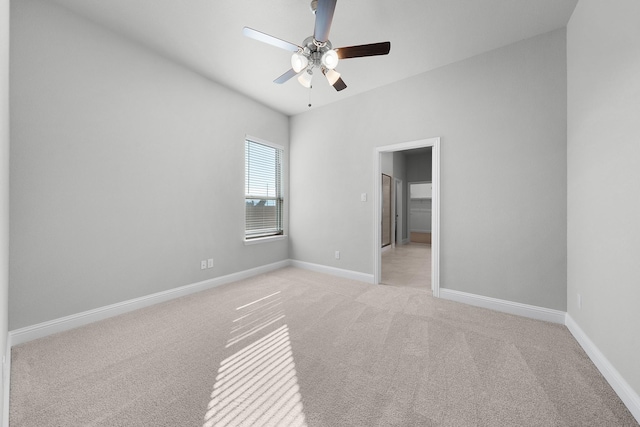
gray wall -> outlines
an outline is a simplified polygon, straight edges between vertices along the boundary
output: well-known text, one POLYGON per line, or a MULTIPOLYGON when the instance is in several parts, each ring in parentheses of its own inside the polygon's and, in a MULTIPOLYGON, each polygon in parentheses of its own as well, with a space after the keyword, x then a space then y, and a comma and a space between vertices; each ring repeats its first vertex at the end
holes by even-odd
POLYGON ((266 264, 288 259, 288 241, 250 246, 244 246, 244 135, 248 134, 289 147, 288 118, 189 71, 49 3, 29 0, 11 2, 11 240, 9 328, 14 329, 266 264), (214 268, 200 271, 200 259, 214 258, 214 268))
MULTIPOLYGON (((0 355, 4 356, 6 352, 8 325, 8 288, 9 266, 9 0, 0 0, 0 355)), ((4 396, 4 375, 0 375, 0 414, 3 414, 4 396)))
POLYGON ((407 176, 407 182, 424 182, 422 181, 431 182, 432 180, 432 151, 431 148, 428 149, 410 150, 405 152, 407 176))
POLYGON ((394 158, 393 153, 382 153, 380 157, 380 163, 381 173, 391 176, 394 176, 394 158))
POLYGON ((640 197, 638 189, 640 178, 640 54, 640 3, 635 0, 604 2, 596 0, 580 0, 568 25, 568 307, 569 314, 636 392, 640 395, 640 335, 637 331, 640 324, 640 197), (577 306, 577 293, 582 295, 582 309, 577 306))
POLYGON ((374 221, 373 198, 360 203, 359 193, 373 191, 373 155, 375 147, 433 137, 441 137, 442 196, 441 225, 441 287, 559 310, 566 309, 566 31, 561 29, 468 59, 292 118, 291 123, 291 257, 298 260, 373 274, 374 221), (318 133, 316 123, 333 123, 318 133), (333 259, 334 250, 341 250, 341 260, 333 259))

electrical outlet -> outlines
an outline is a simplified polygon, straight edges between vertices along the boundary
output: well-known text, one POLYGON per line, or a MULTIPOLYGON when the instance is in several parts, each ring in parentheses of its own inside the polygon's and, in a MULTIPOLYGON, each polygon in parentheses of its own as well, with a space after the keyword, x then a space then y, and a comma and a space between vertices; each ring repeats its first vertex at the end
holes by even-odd
POLYGON ((578 309, 581 309, 582 307, 582 299, 581 294, 578 293, 577 296, 577 303, 578 309))
POLYGON ((213 268, 214 264, 213 265, 214 261, 213 258, 211 258, 207 260, 207 268, 213 268))
POLYGON ((340 251, 335 251, 335 259, 340 259, 340 251))
POLYGON ((202 260, 201 263, 201 269, 206 269, 207 267, 207 260, 202 260))

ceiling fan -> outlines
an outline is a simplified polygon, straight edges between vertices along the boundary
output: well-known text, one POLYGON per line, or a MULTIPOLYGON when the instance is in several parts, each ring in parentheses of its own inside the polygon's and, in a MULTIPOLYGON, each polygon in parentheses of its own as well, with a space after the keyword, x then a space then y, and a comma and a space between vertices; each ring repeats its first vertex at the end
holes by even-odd
POLYGON ((293 52, 291 63, 292 68, 273 81, 278 84, 282 84, 299 74, 298 81, 304 86, 310 89, 314 69, 318 69, 327 79, 331 86, 340 91, 347 87, 340 75, 335 69, 339 60, 353 58, 382 55, 390 53, 390 41, 384 42, 346 47, 334 48, 329 40, 329 34, 337 0, 311 0, 311 10, 315 15, 315 26, 313 35, 306 38, 300 46, 247 27, 243 27, 243 34, 248 37, 293 52))

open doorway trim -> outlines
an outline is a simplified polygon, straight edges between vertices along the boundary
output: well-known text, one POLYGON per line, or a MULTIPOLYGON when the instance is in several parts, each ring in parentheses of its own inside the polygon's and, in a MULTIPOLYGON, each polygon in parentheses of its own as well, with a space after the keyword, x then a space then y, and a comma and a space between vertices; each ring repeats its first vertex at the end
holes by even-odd
POLYGON ((403 181, 394 177, 392 196, 392 213, 393 223, 392 232, 393 238, 392 245, 394 248, 399 240, 401 245, 403 244, 402 239, 402 232, 404 223, 402 218, 403 212, 403 199, 404 195, 402 190, 403 186, 403 181), (398 229, 399 231, 399 237, 398 234, 398 229))
POLYGON ((431 138, 378 147, 375 148, 374 157, 374 202, 373 206, 374 216, 374 283, 380 285, 381 275, 381 192, 381 154, 427 147, 432 147, 432 183, 433 187, 432 202, 432 228, 431 273, 432 292, 434 297, 439 297, 440 284, 439 279, 440 239, 440 137, 431 138))

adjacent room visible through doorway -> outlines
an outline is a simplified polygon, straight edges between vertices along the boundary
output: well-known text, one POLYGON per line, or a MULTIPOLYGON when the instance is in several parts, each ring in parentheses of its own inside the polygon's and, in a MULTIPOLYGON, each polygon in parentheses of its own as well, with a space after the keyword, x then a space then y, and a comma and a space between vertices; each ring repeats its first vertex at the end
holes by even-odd
POLYGON ((388 285, 407 286, 431 290, 431 250, 432 169, 431 165, 432 147, 425 147, 383 154, 388 157, 383 165, 385 172, 393 174, 393 178, 397 183, 392 192, 391 177, 383 173, 382 190, 382 232, 381 283, 388 285), (393 246, 387 246, 391 243, 390 232, 393 228, 393 246))

